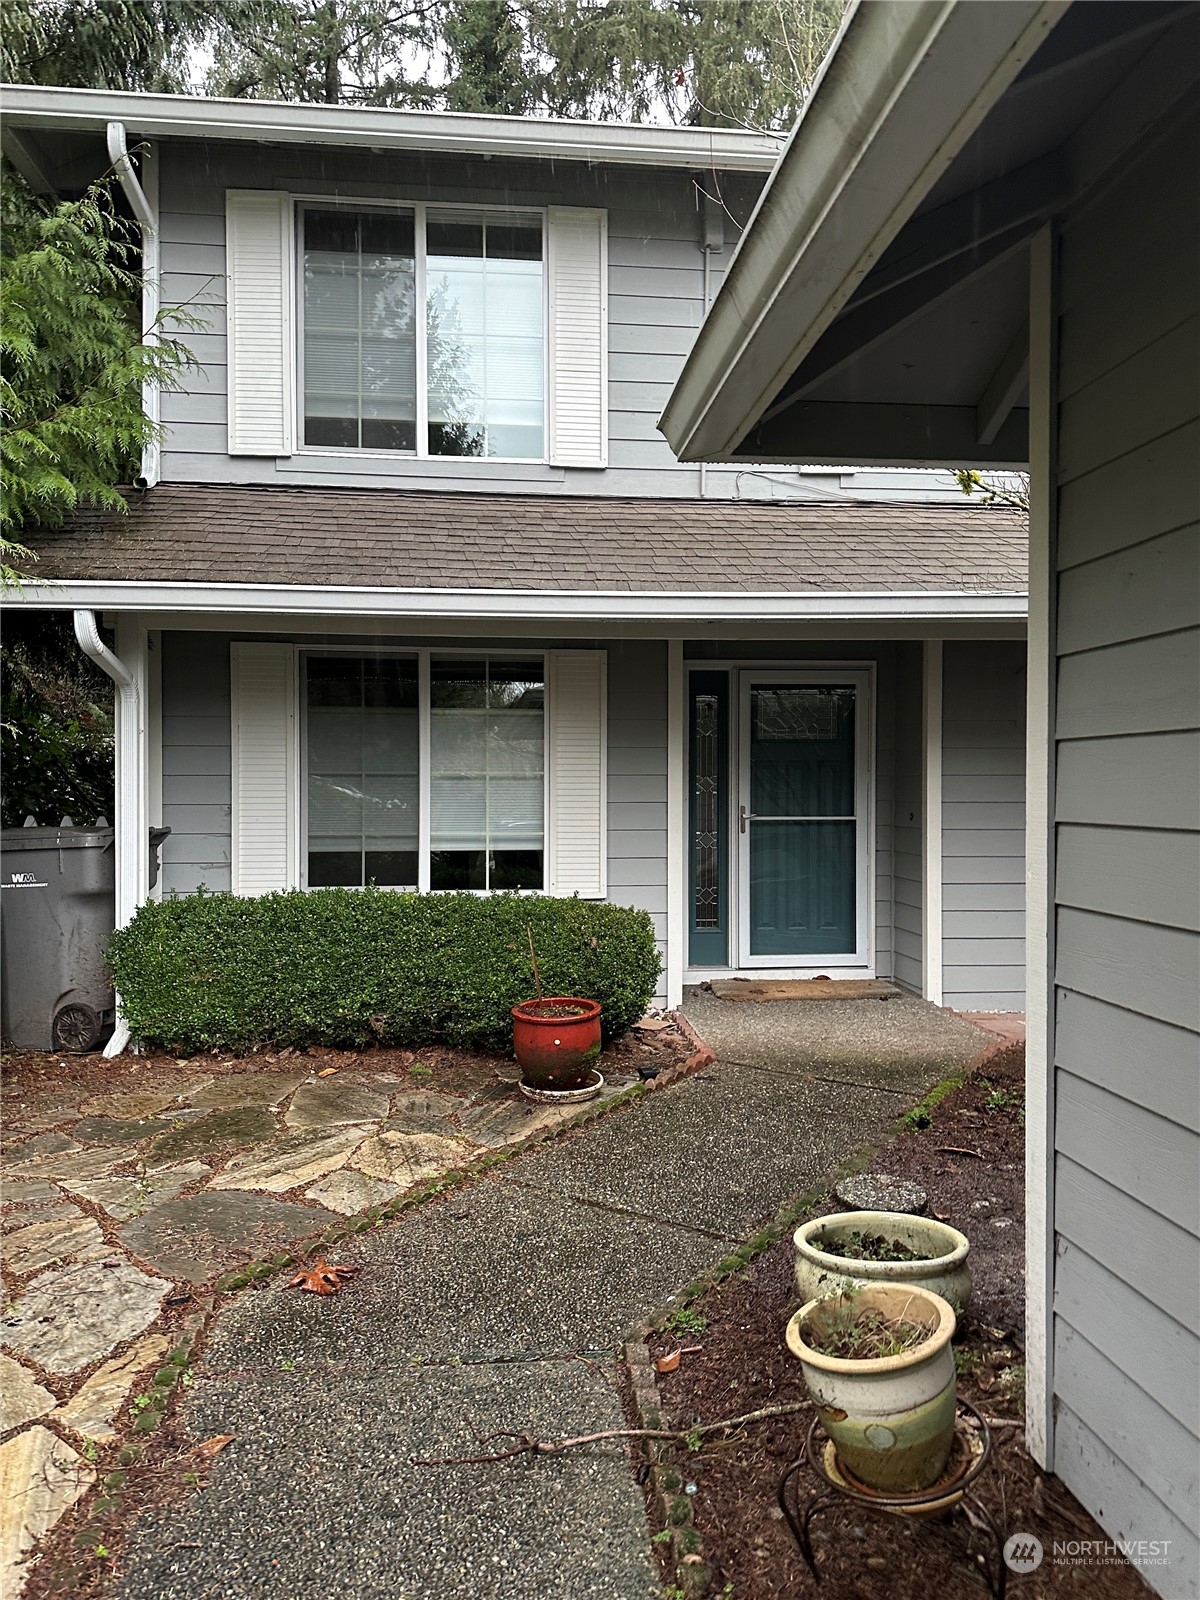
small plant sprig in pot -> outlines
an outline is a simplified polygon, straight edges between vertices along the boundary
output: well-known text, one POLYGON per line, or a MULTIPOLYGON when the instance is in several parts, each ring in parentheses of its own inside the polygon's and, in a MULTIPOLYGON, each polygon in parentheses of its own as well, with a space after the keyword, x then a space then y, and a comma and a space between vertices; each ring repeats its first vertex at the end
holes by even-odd
POLYGON ((935 1219, 907 1214, 878 1211, 853 1211, 823 1215, 800 1226, 792 1236, 796 1251, 795 1277, 800 1294, 807 1300, 868 1283, 885 1282, 924 1288, 948 1300, 959 1314, 966 1308, 972 1289, 968 1239, 960 1231, 935 1219))
POLYGON ((935 1485, 945 1469, 953 1443, 956 1411, 956 1376, 950 1341, 956 1325, 954 1310, 944 1299, 919 1287, 873 1284, 807 1302, 789 1321, 786 1332, 788 1348, 802 1363, 805 1383, 836 1450, 839 1464, 862 1485, 886 1494, 916 1493, 935 1485))
POLYGON ((514 1053, 521 1067, 523 1085, 540 1093, 572 1093, 588 1088, 590 1079, 600 1080, 594 1069, 601 1046, 601 1005, 594 1000, 572 996, 544 996, 531 925, 527 923, 530 957, 537 997, 512 1007, 514 1053))

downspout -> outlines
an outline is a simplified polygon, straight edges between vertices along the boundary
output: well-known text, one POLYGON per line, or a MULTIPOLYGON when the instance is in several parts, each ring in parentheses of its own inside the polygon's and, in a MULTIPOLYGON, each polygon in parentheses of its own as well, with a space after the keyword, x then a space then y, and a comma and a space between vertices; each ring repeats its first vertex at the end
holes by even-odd
MULTIPOLYGON (((147 345, 157 344, 160 306, 160 242, 157 211, 157 170, 152 149, 145 152, 143 164, 154 198, 146 193, 128 151, 125 125, 118 120, 107 123, 107 147, 111 163, 140 228, 142 257, 142 338, 147 345)), ((149 379, 143 386, 143 409, 155 426, 155 436, 144 445, 137 488, 151 487, 159 481, 159 446, 157 430, 160 419, 160 387, 149 379)))
MULTIPOLYGON (((146 852, 147 842, 141 838, 140 807, 129 804, 129 793, 121 793, 130 774, 137 778, 140 760, 139 738, 140 698, 137 677, 100 639, 94 612, 85 608, 74 612, 74 632, 79 646, 114 682, 117 702, 115 716, 117 743, 115 769, 117 787, 115 817, 115 927, 125 927, 137 910, 140 890, 139 851, 146 852)), ((116 1028, 103 1053, 106 1058, 118 1056, 129 1043, 130 1031, 122 1013, 118 995, 116 1028)))

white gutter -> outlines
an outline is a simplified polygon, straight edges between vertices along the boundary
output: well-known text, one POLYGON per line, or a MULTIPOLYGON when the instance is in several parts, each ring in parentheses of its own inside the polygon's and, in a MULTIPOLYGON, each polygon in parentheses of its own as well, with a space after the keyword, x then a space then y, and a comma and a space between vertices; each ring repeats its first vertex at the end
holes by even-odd
POLYGON ((505 155, 534 159, 766 172, 774 166, 782 144, 781 136, 733 129, 715 129, 325 105, 6 85, 2 89, 6 124, 34 131, 102 131, 111 120, 126 123, 142 137, 355 147, 433 154, 505 155))
MULTIPOLYGON (((106 126, 106 138, 109 157, 133 212, 140 225, 142 262, 142 337, 147 346, 157 343, 160 302, 160 242, 157 208, 157 164, 152 150, 147 149, 143 156, 143 165, 154 196, 147 194, 129 156, 125 125, 113 119, 106 126)), ((158 384, 148 380, 143 385, 143 407, 156 432, 143 448, 138 487, 151 487, 160 480, 160 452, 157 432, 161 414, 161 390, 158 384)))
POLYGON ((511 589, 406 589, 359 586, 323 586, 26 579, 18 602, 37 610, 78 606, 138 613, 183 612, 435 620, 508 620, 525 617, 546 623, 565 621, 614 622, 632 620, 697 623, 709 621, 849 621, 879 619, 1023 619, 1027 613, 1027 591, 1018 588, 981 593, 957 591, 648 591, 606 590, 542 591, 511 589))
MULTIPOLYGON (((116 690, 115 815, 115 927, 128 925, 141 902, 148 842, 138 798, 140 792, 142 707, 138 675, 101 641, 92 609, 75 609, 74 630, 79 647, 112 679, 116 690)), ((107 1058, 119 1055, 129 1043, 130 1031, 121 1012, 119 995, 117 1025, 103 1053, 107 1058)))
POLYGON ((752 217, 658 426, 681 460, 728 460, 944 172, 1068 8, 1071 0, 874 0, 853 8, 752 217))

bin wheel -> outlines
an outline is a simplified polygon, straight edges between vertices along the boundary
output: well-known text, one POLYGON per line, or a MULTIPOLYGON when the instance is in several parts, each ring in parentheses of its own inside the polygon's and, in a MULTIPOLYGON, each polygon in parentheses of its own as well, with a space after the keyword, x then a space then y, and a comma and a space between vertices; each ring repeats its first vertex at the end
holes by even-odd
POLYGON ((52 1027, 52 1038, 56 1049, 74 1053, 87 1052, 94 1048, 99 1039, 102 1025, 100 1016, 91 1008, 82 1004, 71 1004, 61 1008, 54 1017, 52 1027))

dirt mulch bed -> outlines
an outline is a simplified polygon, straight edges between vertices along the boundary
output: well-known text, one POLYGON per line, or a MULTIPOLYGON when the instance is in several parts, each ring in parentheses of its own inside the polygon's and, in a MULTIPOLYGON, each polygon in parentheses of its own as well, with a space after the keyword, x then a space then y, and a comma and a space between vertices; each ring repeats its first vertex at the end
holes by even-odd
MULTIPOLYGON (((978 1497, 1007 1532, 1026 1531, 1041 1540, 1048 1554, 1036 1573, 1010 1578, 1015 1594, 1034 1600, 1069 1595, 1084 1600, 1145 1600, 1147 1589, 1133 1567, 1051 1564, 1053 1540, 1105 1540, 1105 1534, 1059 1481, 1040 1472, 1023 1444, 1024 1194, 1023 1045, 1007 1043, 934 1108, 910 1113, 907 1129, 880 1150, 871 1168, 917 1182, 928 1192, 928 1212, 969 1234, 975 1289, 955 1342, 960 1394, 993 1422, 993 1458, 977 1485, 978 1497)), ((812 1412, 806 1411, 747 1429, 727 1442, 677 1457, 680 1475, 692 1492, 693 1517, 714 1593, 742 1600, 783 1600, 819 1594, 826 1600, 928 1600, 931 1594, 974 1600, 988 1592, 957 1532, 953 1543, 930 1528, 837 1505, 817 1515, 812 1532, 822 1581, 817 1590, 775 1500, 782 1469, 801 1453, 812 1412)), ((664 1426, 685 1430, 699 1422, 807 1399, 799 1366, 784 1346, 783 1327, 800 1303, 793 1276, 794 1246, 785 1236, 744 1272, 712 1289, 649 1343, 653 1358, 687 1347, 677 1371, 657 1376, 664 1426)), ((811 1215, 843 1209, 833 1200, 815 1206, 811 1215)))

